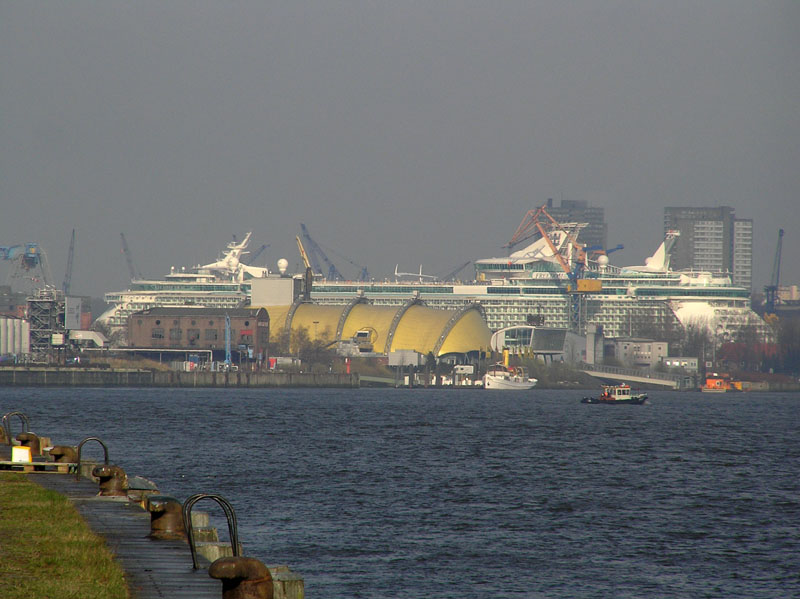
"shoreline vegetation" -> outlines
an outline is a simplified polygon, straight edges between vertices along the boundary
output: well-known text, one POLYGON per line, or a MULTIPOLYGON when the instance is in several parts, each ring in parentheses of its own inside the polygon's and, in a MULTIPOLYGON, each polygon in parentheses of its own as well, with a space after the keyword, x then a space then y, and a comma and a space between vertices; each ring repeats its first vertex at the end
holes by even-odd
POLYGON ((4 599, 27 599, 31 597, 61 599, 131 599, 123 571, 102 538, 94 534, 68 499, 53 491, 42 488, 18 473, 0 473, 0 596, 4 599))

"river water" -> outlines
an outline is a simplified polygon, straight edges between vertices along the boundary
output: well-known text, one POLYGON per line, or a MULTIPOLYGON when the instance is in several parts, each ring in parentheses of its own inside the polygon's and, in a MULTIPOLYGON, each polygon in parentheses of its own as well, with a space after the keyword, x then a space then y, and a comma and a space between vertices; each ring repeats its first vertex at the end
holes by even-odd
MULTIPOLYGON (((98 436, 108 444, 112 463, 157 482, 161 491, 182 499, 199 492, 223 494, 236 510, 244 553, 270 564, 286 564, 304 577, 308 599, 423 597, 427 598, 612 597, 800 597, 800 394, 728 394, 653 392, 646 406, 580 405, 581 391, 486 392, 478 390, 261 390, 27 389, 5 388, 0 389, 0 411, 25 411, 35 432, 51 437, 56 444, 76 444, 85 437, 98 436)), ((98 444, 85 445, 88 458, 103 457, 98 444)), ((197 507, 218 517, 216 504, 202 501, 197 507)))

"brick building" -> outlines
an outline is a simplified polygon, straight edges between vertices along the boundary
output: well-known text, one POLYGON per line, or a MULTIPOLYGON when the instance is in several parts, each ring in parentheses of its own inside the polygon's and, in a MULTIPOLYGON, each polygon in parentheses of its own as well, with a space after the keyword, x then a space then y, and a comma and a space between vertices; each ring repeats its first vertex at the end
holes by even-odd
POLYGON ((131 314, 128 319, 128 335, 129 347, 145 349, 216 350, 225 350, 226 316, 230 319, 230 344, 232 350, 252 352, 252 356, 266 358, 268 354, 270 318, 266 308, 246 309, 157 307, 131 314))

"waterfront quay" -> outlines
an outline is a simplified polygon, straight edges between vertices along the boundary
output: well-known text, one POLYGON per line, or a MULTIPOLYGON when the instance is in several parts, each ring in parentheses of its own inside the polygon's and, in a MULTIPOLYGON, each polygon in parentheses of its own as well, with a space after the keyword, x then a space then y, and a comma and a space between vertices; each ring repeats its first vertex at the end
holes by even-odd
MULTIPOLYGON (((93 532, 103 538, 108 548, 122 567, 131 597, 138 599, 174 598, 185 599, 237 598, 242 599, 303 599, 305 582, 285 565, 267 566, 256 559, 242 556, 233 508, 222 496, 211 494, 195 494, 181 504, 176 498, 160 494, 156 484, 139 476, 129 477, 120 467, 108 464, 108 450, 102 440, 94 437, 85 438, 77 447, 50 445, 51 440, 27 431, 27 418, 21 411, 4 414, 0 434, 0 471, 22 473, 32 482, 62 495, 71 503, 93 532), (203 499, 213 499, 226 513, 230 541, 221 542, 206 513, 191 510, 193 505, 203 499), (81 460, 81 448, 88 441, 101 443, 105 452, 105 464, 81 460), (13 439, 11 432, 17 418, 22 422, 22 432, 13 439)), ((24 587, 24 581, 18 581, 18 587, 24 587)))
POLYGON ((200 371, 163 371, 139 369, 76 368, 68 367, 0 367, 0 386, 75 387, 199 387, 223 388, 227 387, 244 388, 293 387, 356 388, 360 385, 359 374, 319 373, 268 373, 237 371, 218 372, 200 371))

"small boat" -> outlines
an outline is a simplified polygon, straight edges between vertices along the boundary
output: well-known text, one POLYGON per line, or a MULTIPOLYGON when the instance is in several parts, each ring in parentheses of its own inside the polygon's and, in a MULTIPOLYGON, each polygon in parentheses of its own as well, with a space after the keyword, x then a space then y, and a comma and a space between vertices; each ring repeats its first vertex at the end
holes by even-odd
POLYGON ((632 394, 629 386, 624 383, 619 385, 602 385, 603 392, 597 397, 584 397, 580 402, 590 404, 644 404, 648 397, 646 393, 632 394))
POLYGON ((485 389, 520 390, 532 389, 539 381, 535 378, 530 378, 526 367, 522 366, 514 366, 508 367, 501 363, 497 363, 490 367, 483 378, 483 385, 485 389))
POLYGON ((735 391, 737 390, 734 383, 731 379, 729 375, 725 374, 709 373, 706 378, 705 385, 701 387, 701 392, 718 393, 722 393, 730 391, 735 391))

